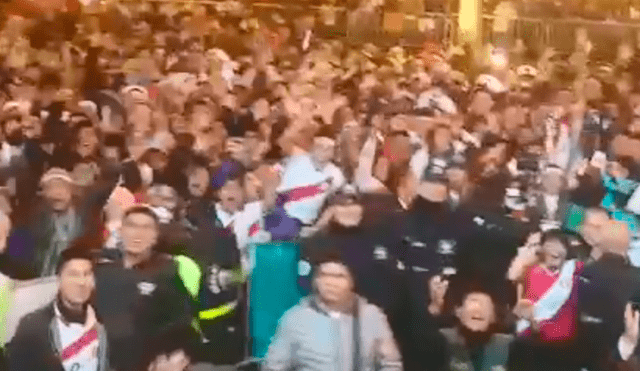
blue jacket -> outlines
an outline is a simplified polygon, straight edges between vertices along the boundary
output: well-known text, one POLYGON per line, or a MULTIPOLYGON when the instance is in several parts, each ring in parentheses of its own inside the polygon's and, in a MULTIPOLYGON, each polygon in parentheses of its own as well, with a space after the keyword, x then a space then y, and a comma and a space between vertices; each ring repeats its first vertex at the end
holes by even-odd
POLYGON ((348 371, 353 369, 354 344, 360 344, 360 371, 370 370, 397 371, 402 370, 401 358, 385 316, 379 308, 358 297, 359 342, 353 338, 353 316, 344 314, 338 316, 329 314, 314 297, 306 297, 282 316, 277 333, 273 339, 263 364, 263 370, 274 371, 295 369, 301 371, 348 371))

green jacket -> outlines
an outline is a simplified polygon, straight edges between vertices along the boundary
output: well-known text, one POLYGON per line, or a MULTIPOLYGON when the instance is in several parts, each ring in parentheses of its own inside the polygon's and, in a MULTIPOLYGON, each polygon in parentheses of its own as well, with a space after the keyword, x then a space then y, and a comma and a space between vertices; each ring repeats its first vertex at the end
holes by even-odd
POLYGON ((513 336, 504 334, 495 334, 485 346, 482 361, 482 367, 479 369, 475 369, 471 357, 470 353, 465 344, 463 338, 456 328, 440 330, 446 341, 446 350, 447 354, 446 363, 442 371, 506 371, 510 346, 513 340, 513 336))

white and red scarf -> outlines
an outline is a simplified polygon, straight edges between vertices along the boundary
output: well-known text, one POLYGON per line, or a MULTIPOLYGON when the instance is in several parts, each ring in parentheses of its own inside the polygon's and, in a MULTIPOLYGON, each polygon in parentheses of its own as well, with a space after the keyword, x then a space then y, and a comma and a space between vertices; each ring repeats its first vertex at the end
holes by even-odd
POLYGON ((56 314, 56 326, 58 327, 59 341, 59 354, 63 367, 65 371, 97 371, 99 367, 99 359, 98 355, 99 343, 99 335, 96 316, 91 306, 87 308, 87 318, 84 324, 68 323, 64 318, 56 306, 55 310, 56 314))
MULTIPOLYGON (((577 269, 575 260, 570 260, 565 263, 561 269, 558 278, 534 304, 534 320, 539 323, 550 320, 555 317, 571 296, 573 290, 574 280, 574 275, 577 269)), ((517 332, 522 332, 528 329, 532 325, 528 320, 522 319, 517 322, 517 332)))

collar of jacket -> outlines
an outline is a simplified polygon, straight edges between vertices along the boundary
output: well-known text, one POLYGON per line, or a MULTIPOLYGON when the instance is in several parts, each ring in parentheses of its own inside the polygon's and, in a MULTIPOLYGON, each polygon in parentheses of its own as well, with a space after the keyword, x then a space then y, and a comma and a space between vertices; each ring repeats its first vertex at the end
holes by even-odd
MULTIPOLYGON (((144 270, 149 269, 155 267, 159 265, 163 262, 172 259, 168 255, 161 253, 156 252, 152 252, 151 256, 147 259, 131 267, 130 269, 139 270, 144 270)), ((116 264, 124 268, 124 255, 121 251, 113 256, 106 257, 103 262, 111 262, 116 264)), ((155 247, 152 248, 155 249, 155 247)))
MULTIPOLYGON (((60 317, 61 321, 68 325, 71 323, 86 324, 90 316, 89 312, 94 310, 89 308, 89 304, 87 302, 84 306, 83 304, 82 313, 74 313, 63 304, 61 296, 58 294, 54 303, 54 307, 56 316, 60 317)), ((95 318, 95 313, 93 313, 93 317, 95 318)))
MULTIPOLYGON (((330 316, 330 311, 327 306, 323 304, 317 295, 313 295, 303 300, 305 300, 308 306, 312 309, 327 316, 330 316)), ((358 306, 362 306, 364 300, 355 294, 355 299, 358 306)), ((355 306, 352 306, 348 313, 349 314, 352 315, 354 314, 356 310, 355 306)), ((341 311, 339 312, 343 313, 348 314, 346 313, 341 311)))

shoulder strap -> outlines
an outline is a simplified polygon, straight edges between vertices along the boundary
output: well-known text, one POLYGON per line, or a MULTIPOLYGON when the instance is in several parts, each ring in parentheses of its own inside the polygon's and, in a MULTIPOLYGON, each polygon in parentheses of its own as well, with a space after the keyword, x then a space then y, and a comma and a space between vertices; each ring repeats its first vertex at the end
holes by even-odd
POLYGON ((361 367, 361 359, 360 355, 361 351, 360 347, 361 345, 360 332, 360 305, 359 300, 357 297, 356 300, 353 318, 353 371, 360 371, 361 367))

